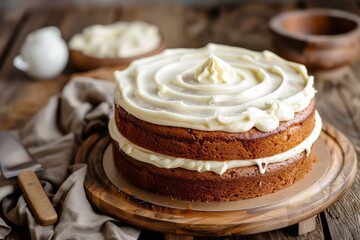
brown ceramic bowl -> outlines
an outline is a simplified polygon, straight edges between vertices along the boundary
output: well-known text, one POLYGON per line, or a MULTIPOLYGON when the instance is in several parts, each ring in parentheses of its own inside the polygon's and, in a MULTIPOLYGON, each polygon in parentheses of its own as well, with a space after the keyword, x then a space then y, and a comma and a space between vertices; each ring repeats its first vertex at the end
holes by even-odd
POLYGON ((71 63, 81 70, 90 70, 102 67, 106 67, 117 66, 123 68, 127 67, 131 62, 138 59, 155 55, 163 51, 166 47, 166 45, 163 37, 162 36, 162 40, 159 46, 153 50, 149 52, 132 57, 126 58, 99 58, 91 56, 84 54, 80 51, 76 50, 71 50, 70 48, 70 59, 71 63))
POLYGON ((311 9, 309 10, 302 10, 286 12, 279 15, 271 19, 269 26, 273 34, 273 43, 274 51, 281 56, 286 59, 304 64, 311 70, 325 70, 337 68, 354 62, 360 57, 360 20, 359 16, 350 13, 337 10, 327 9, 311 9))

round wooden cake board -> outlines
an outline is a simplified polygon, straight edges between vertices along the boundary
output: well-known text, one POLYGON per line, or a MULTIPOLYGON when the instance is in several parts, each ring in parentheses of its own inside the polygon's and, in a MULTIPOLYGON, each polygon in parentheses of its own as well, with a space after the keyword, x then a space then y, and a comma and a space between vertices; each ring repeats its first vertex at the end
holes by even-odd
POLYGON ((303 179, 291 186, 275 193, 256 198, 227 203, 208 203, 190 202, 164 198, 141 190, 128 183, 117 174, 112 160, 110 144, 111 140, 107 134, 94 134, 89 137, 80 148, 76 157, 76 162, 87 162, 88 170, 84 185, 89 201, 101 211, 118 219, 142 228, 165 233, 166 239, 190 239, 194 236, 209 236, 244 235, 270 231, 299 223, 299 228, 306 227, 298 233, 305 233, 315 228, 313 217, 337 201, 350 187, 355 178, 357 166, 356 154, 349 140, 339 131, 328 124, 324 124, 322 133, 316 144, 315 149, 318 161, 314 165, 313 170, 303 179))

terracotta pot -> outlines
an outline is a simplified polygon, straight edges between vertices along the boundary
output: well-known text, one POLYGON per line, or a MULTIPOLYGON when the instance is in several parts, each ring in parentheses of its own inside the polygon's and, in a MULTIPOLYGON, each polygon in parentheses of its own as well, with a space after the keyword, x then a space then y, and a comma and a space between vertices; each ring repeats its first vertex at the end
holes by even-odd
POLYGON ((337 68, 352 63, 358 59, 360 55, 360 20, 359 16, 350 13, 337 10, 327 9, 311 9, 309 10, 302 10, 286 12, 279 15, 271 19, 269 26, 273 34, 273 46, 276 53, 288 60, 301 63, 305 65, 311 70, 324 70, 337 68))

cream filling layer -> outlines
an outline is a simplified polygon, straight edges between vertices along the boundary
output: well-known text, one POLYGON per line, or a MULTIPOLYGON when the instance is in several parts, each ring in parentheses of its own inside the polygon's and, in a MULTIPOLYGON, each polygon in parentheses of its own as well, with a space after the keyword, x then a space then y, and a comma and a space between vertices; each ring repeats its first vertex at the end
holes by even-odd
POLYGON ((224 161, 195 160, 191 159, 174 157, 160 154, 138 146, 132 143, 121 134, 116 126, 114 118, 111 119, 108 126, 110 135, 114 140, 118 142, 120 148, 128 155, 136 160, 150 164, 160 168, 165 168, 169 169, 174 168, 183 168, 189 170, 201 172, 211 171, 220 175, 229 169, 233 168, 257 165, 261 174, 264 174, 269 163, 281 162, 291 158, 305 151, 309 155, 313 144, 320 135, 322 127, 322 121, 320 116, 316 110, 315 117, 315 126, 311 134, 301 143, 295 147, 285 152, 268 157, 255 159, 242 160, 238 159, 234 160, 224 161))

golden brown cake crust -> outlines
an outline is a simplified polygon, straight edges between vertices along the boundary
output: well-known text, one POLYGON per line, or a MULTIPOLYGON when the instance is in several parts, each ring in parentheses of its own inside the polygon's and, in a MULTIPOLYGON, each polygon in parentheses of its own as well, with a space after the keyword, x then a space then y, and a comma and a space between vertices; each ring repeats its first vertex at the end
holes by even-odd
POLYGON ((150 192, 173 198, 194 201, 200 200, 204 202, 223 201, 231 201, 256 197, 275 192, 284 188, 303 178, 306 173, 310 171, 312 167, 312 163, 317 160, 312 150, 308 158, 304 152, 286 161, 268 164, 266 174, 260 174, 257 166, 253 166, 229 169, 224 174, 220 175, 210 172, 197 172, 179 168, 173 169, 158 168, 152 165, 135 160, 119 150, 117 142, 113 141, 114 162, 119 171, 128 181, 137 186, 150 192))
POLYGON ((217 131, 203 131, 177 127, 163 126, 150 123, 141 120, 131 115, 115 103, 115 119, 117 127, 123 136, 138 146, 148 149, 155 152, 171 156, 192 159, 222 161, 238 159, 253 159, 271 156, 288 150, 296 146, 309 136, 313 129, 315 124, 315 112, 316 106, 315 101, 313 98, 308 107, 302 111, 297 113, 293 119, 289 121, 280 123, 278 128, 270 132, 262 132, 254 128, 247 132, 243 133, 233 133, 217 131))

